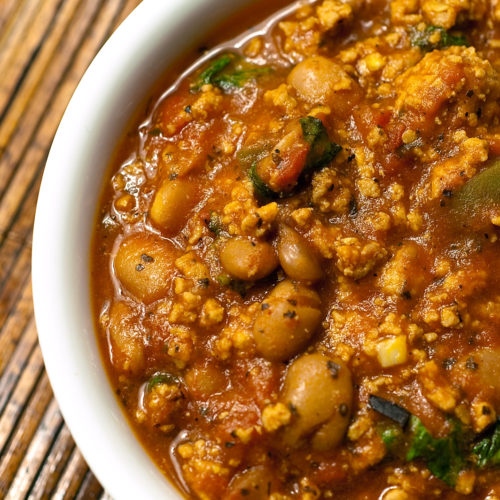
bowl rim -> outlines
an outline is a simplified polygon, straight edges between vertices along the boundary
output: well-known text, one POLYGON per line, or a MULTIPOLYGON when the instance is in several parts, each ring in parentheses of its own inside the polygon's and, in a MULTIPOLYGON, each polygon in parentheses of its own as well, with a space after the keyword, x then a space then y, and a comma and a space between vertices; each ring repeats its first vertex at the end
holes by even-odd
POLYGON ((90 65, 73 94, 61 121, 49 152, 38 198, 33 234, 32 277, 34 310, 39 340, 47 372, 59 407, 77 445, 91 469, 108 493, 116 500, 143 498, 163 498, 172 500, 182 498, 177 488, 167 480, 139 442, 119 405, 106 373, 97 344, 90 295, 90 244, 104 178, 115 149, 131 118, 169 65, 201 39, 219 21, 252 0, 169 0, 165 2, 143 0, 108 39, 90 65))

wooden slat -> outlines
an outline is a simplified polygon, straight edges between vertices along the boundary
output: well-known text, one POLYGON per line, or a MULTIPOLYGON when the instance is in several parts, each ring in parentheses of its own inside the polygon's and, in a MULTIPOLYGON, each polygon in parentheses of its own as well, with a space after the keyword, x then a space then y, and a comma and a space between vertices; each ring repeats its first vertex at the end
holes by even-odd
POLYGON ((109 34, 117 28, 132 11, 140 2, 136 0, 125 0, 125 2, 121 9, 120 13, 114 21, 110 29, 110 33, 109 34))
MULTIPOLYGON (((12 56, 0 59, 0 72, 3 76, 0 88, 0 112, 3 113, 6 105, 14 100, 15 96, 15 91, 21 81, 26 68, 36 54, 37 50, 41 45, 48 29, 50 29, 51 21, 55 17, 60 5, 63 0, 59 0, 56 2, 30 2, 34 5, 39 4, 40 9, 23 31, 20 31, 20 38, 16 42, 14 51, 6 52, 12 56), (16 57, 17 52, 24 53, 22 58, 16 57), (29 32, 29 36, 25 35, 29 32)), ((0 46, 0 51, 4 48, 0 46)))
POLYGON ((74 500, 95 500, 99 499, 103 491, 102 487, 90 470, 89 470, 85 476, 74 500))
MULTIPOLYGON (((31 281, 27 282, 20 297, 17 301, 14 308, 8 316, 0 331, 0 375, 2 374, 16 347, 20 337, 24 333, 26 326, 31 319, 33 314, 32 305, 32 294, 31 281)), ((4 382, 3 376, 0 380, 0 394, 2 394, 2 390, 4 382)), ((0 396, 0 411, 3 406, 1 405, 2 396, 0 396)))
POLYGON ((8 24, 6 28, 0 35, 0 49, 4 55, 4 58, 10 63, 15 56, 17 47, 26 35, 27 30, 41 5, 40 2, 26 1, 20 3, 21 4, 18 9, 15 22, 8 24))
POLYGON ((50 387, 37 341, 33 317, 30 266, 32 227, 37 196, 44 165, 53 136, 66 106, 79 80, 95 54, 114 29, 140 1, 134 0, 0 0, 0 125, 0 499, 78 499, 109 498, 88 468, 63 421, 50 387))
POLYGON ((73 499, 76 495, 83 481, 84 477, 88 471, 88 468, 83 457, 78 449, 79 448, 74 448, 69 461, 58 483, 56 488, 51 497, 54 500, 66 500, 73 499))
POLYGON ((0 13, 0 33, 6 33, 8 30, 8 25, 19 17, 17 11, 21 8, 23 4, 26 0, 3 0, 1 4, 0 13))
MULTIPOLYGON (((27 134, 40 118, 38 110, 51 96, 53 92, 49 85, 53 80, 46 77, 49 63, 53 59, 57 48, 67 31, 69 22, 74 18, 79 2, 78 0, 66 0, 62 6, 52 27, 38 53, 36 59, 32 61, 28 71, 16 95, 15 101, 11 105, 8 112, 0 124, 0 147, 6 148, 13 131, 20 126, 27 134), (25 117, 23 112, 37 88, 39 88, 37 95, 45 97, 41 104, 35 99, 33 107, 25 117)), ((55 77, 60 79, 61 75, 56 73, 55 77)))
MULTIPOLYGON (((107 2, 101 10, 99 20, 95 23, 85 39, 78 48, 77 58, 72 59, 73 52, 67 46, 61 53, 66 55, 60 61, 58 57, 52 61, 49 71, 54 72, 63 70, 68 71, 67 78, 57 90, 49 109, 40 110, 40 116, 43 112, 43 119, 32 142, 32 146, 23 160, 23 167, 22 174, 17 171, 11 179, 2 182, 2 164, 0 164, 0 192, 9 185, 9 190, 0 201, 0 228, 6 228, 22 202, 24 195, 37 174, 40 175, 45 153, 49 147, 65 106, 73 92, 82 74, 95 54, 107 37, 109 26, 117 14, 117 8, 118 2, 107 2), (69 62, 73 63, 68 68, 69 62)), ((13 137, 11 144, 14 149, 8 156, 8 160, 5 164, 5 169, 12 168, 20 155, 14 152, 26 145, 25 132, 25 123, 21 123, 13 137)), ((26 118, 29 131, 35 124, 35 118, 26 118)), ((84 4, 89 8, 98 0, 89 0, 84 4)), ((74 36, 77 40, 79 22, 76 23, 74 36)), ((3 138, 0 128, 0 142, 3 138)), ((87 16, 93 11, 85 12, 87 16)))
POLYGON ((63 426, 54 442, 52 447, 36 480, 28 497, 29 500, 45 500, 49 498, 53 491, 61 474, 64 469, 75 446, 75 444, 67 427, 63 426))
POLYGON ((6 497, 6 500, 15 500, 26 497, 33 482, 44 460, 52 442, 56 435, 62 423, 62 417, 58 408, 56 401, 52 399, 38 428, 18 468, 17 473, 12 482, 9 492, 6 497))
MULTIPOLYGON (((33 79, 26 80, 26 85, 30 84, 36 87, 26 88, 26 92, 20 92, 15 104, 10 108, 0 132, 0 147, 4 145, 4 141, 10 141, 5 148, 7 155, 6 160, 0 164, 0 196, 3 196, 2 201, 0 228, 6 228, 20 199, 26 191, 26 186, 32 179, 33 162, 37 168, 41 160, 45 156, 65 105, 49 106, 68 68, 79 49, 85 34, 99 7, 100 0, 89 0, 78 4, 76 12, 72 18, 69 26, 65 26, 62 34, 65 35, 48 54, 49 59, 47 65, 34 65, 30 70, 33 79), (29 157, 24 159, 22 170, 14 169, 24 154, 29 157), (37 136, 32 137, 43 117, 42 126, 37 129, 41 131, 37 136), (19 173, 32 173, 26 176, 19 173), (30 148, 26 154, 26 146, 30 148), (46 115, 47 110, 51 116, 46 115), (9 190, 5 193, 8 186, 9 190)), ((66 95, 64 103, 68 103, 70 95, 66 95)))
POLYGON ((43 366, 41 353, 38 347, 34 350, 36 344, 36 332, 33 319, 32 317, 29 324, 24 333, 13 354, 2 378, 0 384, 0 410, 3 411, 0 421, 0 451, 3 448, 14 426, 18 416, 22 411, 25 402, 29 396, 32 388, 39 376, 43 366))
POLYGON ((28 281, 30 273, 31 247, 22 246, 17 254, 13 254, 6 264, 9 270, 6 281, 2 285, 0 289, 0 325, 6 321, 9 314, 13 309, 18 299, 23 286, 28 281))
POLYGON ((24 408, 24 412, 14 430, 7 448, 3 454, 0 464, 0 492, 7 491, 25 454, 30 442, 33 437, 40 422, 40 417, 44 412, 53 397, 47 375, 44 373, 38 382, 24 408))

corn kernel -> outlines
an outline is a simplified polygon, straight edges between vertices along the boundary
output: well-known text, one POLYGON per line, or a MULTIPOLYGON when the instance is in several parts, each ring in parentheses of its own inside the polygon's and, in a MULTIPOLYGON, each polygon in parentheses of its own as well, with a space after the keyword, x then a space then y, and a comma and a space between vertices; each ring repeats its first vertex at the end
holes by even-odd
POLYGON ((378 342, 376 347, 378 360, 381 366, 385 368, 405 363, 407 360, 407 350, 406 337, 402 335, 395 337, 385 339, 378 342))

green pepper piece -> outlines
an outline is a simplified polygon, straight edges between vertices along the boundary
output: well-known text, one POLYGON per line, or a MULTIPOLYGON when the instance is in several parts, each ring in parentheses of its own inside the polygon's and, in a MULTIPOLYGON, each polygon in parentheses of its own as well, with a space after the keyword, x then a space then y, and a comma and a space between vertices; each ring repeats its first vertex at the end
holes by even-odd
POLYGON ((312 172, 320 169, 331 161, 343 149, 339 145, 331 141, 329 137, 326 129, 321 120, 312 116, 308 116, 299 120, 301 126, 304 139, 311 147, 307 157, 306 164, 304 172, 312 172))
POLYGON ((249 179, 251 180, 254 190, 254 192, 257 198, 262 201, 268 201, 273 199, 277 197, 279 194, 272 190, 260 177, 257 172, 256 163, 254 163, 251 167, 248 173, 249 179))
POLYGON ((458 190, 452 194, 451 208, 457 213, 457 218, 462 221, 465 219, 472 222, 480 220, 481 216, 485 214, 484 210, 492 207, 496 205, 500 207, 500 160, 495 160, 493 164, 470 179, 458 190))

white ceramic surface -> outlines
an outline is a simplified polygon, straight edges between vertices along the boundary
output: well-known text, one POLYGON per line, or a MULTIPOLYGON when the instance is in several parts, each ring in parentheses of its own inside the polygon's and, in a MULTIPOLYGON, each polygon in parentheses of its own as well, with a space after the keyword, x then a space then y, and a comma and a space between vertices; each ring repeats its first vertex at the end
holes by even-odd
POLYGON ((115 500, 176 499, 181 497, 162 475, 136 440, 116 400, 103 368, 95 337, 90 304, 89 277, 89 254, 91 233, 104 174, 114 148, 131 116, 158 78, 176 57, 197 42, 220 20, 251 0, 144 0, 111 37, 90 66, 74 94, 59 127, 46 166, 36 212, 33 248, 33 288, 37 328, 47 371, 64 417, 79 447, 94 473, 115 500))

